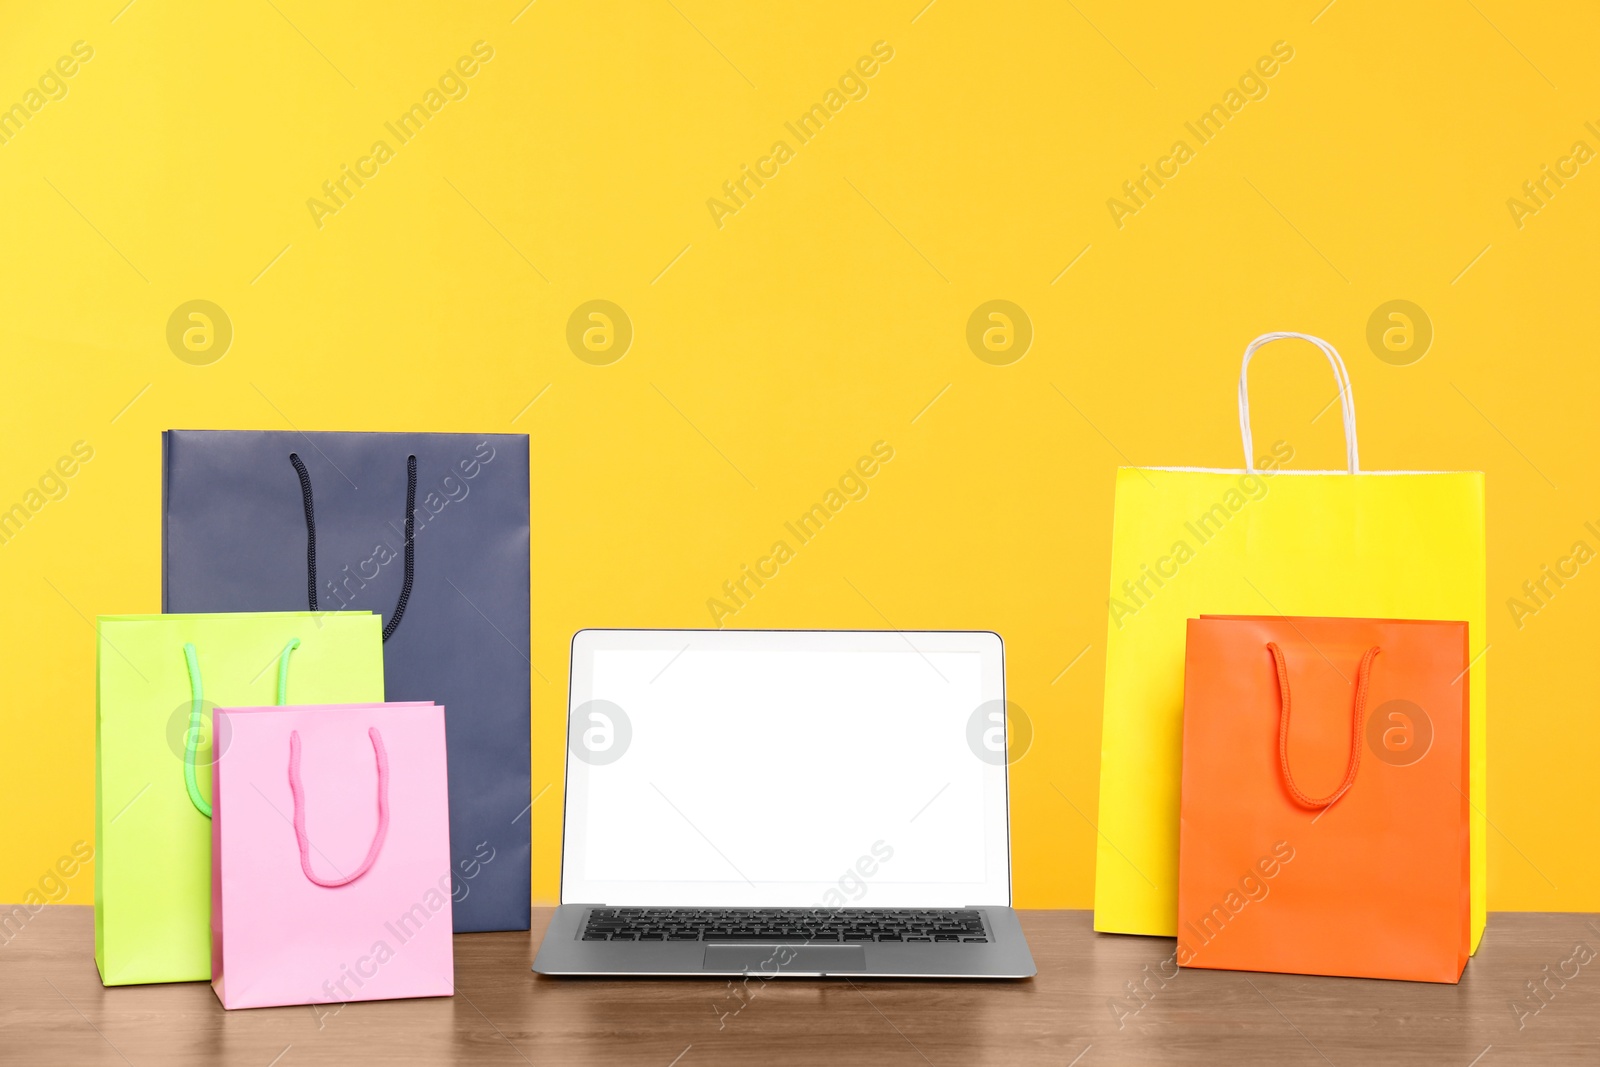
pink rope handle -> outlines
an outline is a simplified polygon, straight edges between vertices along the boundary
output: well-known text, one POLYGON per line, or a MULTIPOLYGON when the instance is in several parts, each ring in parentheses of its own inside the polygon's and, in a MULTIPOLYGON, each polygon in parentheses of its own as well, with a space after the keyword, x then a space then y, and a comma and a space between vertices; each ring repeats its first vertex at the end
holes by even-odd
POLYGON ((312 870, 309 853, 311 846, 305 827, 305 799, 300 777, 301 745, 298 731, 291 731, 288 773, 293 802, 293 823, 302 869, 307 879, 318 886, 333 888, 354 882, 368 872, 376 860, 385 840, 389 823, 388 796, 389 774, 387 755, 378 728, 372 727, 367 731, 374 750, 377 768, 377 795, 378 817, 377 827, 365 860, 353 874, 337 879, 323 879, 312 870))
POLYGON ((1317 799, 1309 797, 1300 790, 1294 781, 1289 763, 1288 748, 1291 709, 1289 679, 1285 659, 1277 643, 1268 642, 1266 646, 1273 656, 1280 686, 1281 706, 1279 737, 1279 750, 1281 771, 1285 783, 1294 800, 1302 806, 1313 809, 1324 809, 1331 806, 1351 788, 1359 770, 1361 751, 1361 736, 1372 661, 1380 651, 1380 646, 1372 646, 1360 661, 1354 706, 1352 714, 1352 731, 1349 757, 1345 779, 1338 789, 1325 798, 1317 799))

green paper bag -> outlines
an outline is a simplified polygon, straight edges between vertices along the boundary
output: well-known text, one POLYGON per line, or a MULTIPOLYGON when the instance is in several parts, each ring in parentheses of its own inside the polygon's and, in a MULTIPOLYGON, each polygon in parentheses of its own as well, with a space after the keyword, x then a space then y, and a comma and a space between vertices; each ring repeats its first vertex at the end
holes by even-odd
POLYGON ((211 709, 216 706, 370 703, 384 701, 381 619, 371 612, 279 612, 265 613, 101 616, 97 628, 95 960, 105 986, 210 979, 211 842, 210 811, 212 750, 226 751, 227 738, 211 737, 211 709))

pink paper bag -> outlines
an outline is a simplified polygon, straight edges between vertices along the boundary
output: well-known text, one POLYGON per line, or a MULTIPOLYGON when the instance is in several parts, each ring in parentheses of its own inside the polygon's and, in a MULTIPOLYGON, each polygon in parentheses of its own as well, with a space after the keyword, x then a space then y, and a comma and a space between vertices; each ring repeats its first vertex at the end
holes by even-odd
POLYGON ((225 1009, 453 995, 451 882, 444 707, 421 702, 216 709, 214 731, 227 745, 213 760, 212 875, 212 985, 225 1009))

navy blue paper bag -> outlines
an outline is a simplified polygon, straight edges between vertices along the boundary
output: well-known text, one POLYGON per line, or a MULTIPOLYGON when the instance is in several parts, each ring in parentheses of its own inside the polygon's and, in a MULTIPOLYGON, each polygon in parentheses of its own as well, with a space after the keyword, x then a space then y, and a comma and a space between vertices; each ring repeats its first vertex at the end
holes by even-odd
POLYGON ((163 611, 170 613, 372 610, 383 616, 385 693, 389 701, 433 701, 445 706, 455 931, 527 930, 530 923, 530 698, 529 449, 527 435, 173 430, 164 436, 163 611))

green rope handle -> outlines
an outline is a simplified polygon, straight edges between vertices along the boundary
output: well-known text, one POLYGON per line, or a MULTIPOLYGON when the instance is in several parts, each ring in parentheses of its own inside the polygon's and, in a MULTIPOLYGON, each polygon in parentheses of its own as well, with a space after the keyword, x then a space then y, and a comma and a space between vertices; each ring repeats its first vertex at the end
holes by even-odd
MULTIPOLYGON (((192 643, 185 643, 184 652, 191 688, 191 709, 185 744, 184 769, 186 790, 193 806, 208 819, 212 817, 212 805, 206 801, 199 791, 195 764, 200 730, 202 722, 203 687, 196 649, 192 643)), ((291 653, 301 645, 300 639, 292 638, 280 653, 276 704, 283 707, 287 701, 288 671, 291 653)))
POLYGON ((192 804, 204 816, 209 819, 212 815, 212 807, 200 794, 196 778, 195 761, 198 739, 201 726, 201 715, 203 696, 201 677, 195 648, 192 643, 185 643, 184 650, 191 687, 191 709, 185 744, 184 769, 186 788, 192 804))
POLYGON ((277 696, 277 706, 284 706, 287 702, 288 670, 291 653, 300 646, 300 639, 296 638, 291 639, 280 654, 277 696))

